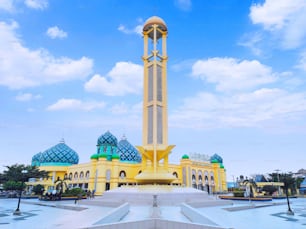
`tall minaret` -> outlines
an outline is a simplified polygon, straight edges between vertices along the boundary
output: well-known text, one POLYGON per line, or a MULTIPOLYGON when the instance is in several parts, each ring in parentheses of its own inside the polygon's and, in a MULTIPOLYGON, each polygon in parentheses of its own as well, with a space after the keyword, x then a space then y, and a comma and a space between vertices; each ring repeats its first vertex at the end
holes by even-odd
POLYGON ((144 53, 143 57, 144 65, 144 84, 143 107, 143 146, 137 146, 138 149, 142 155, 142 173, 138 174, 135 178, 139 183, 171 183, 175 178, 172 174, 168 172, 168 156, 174 145, 168 145, 168 125, 167 102, 167 62, 166 41, 168 32, 165 22, 159 17, 153 16, 146 21, 143 28, 144 46, 144 53))

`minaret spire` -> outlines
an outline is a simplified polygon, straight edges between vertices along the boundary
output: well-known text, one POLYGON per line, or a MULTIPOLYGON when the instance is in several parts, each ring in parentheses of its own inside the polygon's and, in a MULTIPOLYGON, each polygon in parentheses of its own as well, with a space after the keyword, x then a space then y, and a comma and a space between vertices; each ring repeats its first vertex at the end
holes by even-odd
POLYGON ((144 54, 142 58, 144 63, 144 85, 143 108, 143 146, 136 147, 142 153, 143 173, 136 176, 135 179, 144 183, 170 183, 175 178, 170 174, 168 172, 168 156, 174 145, 168 146, 168 125, 167 102, 167 63, 166 42, 168 31, 166 24, 162 19, 156 16, 153 16, 146 21, 143 28, 144 48, 144 54), (152 45, 150 46, 148 41, 152 41, 152 45), (163 163, 159 162, 163 159, 163 163))

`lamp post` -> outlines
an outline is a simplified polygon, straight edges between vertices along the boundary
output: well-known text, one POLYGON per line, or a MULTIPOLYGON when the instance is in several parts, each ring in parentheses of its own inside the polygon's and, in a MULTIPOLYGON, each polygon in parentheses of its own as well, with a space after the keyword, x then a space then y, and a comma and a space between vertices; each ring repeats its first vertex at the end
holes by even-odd
POLYGON ((27 174, 28 172, 27 170, 23 170, 21 171, 22 175, 21 180, 21 184, 19 196, 18 203, 17 207, 13 214, 14 215, 20 215, 21 213, 19 208, 20 206, 20 202, 22 193, 23 187, 25 176, 26 172, 27 174))
MULTIPOLYGON (((280 170, 279 169, 275 169, 277 170, 273 170, 277 173, 278 182, 280 182, 280 179, 279 174, 280 170)), ((280 187, 278 184, 278 196, 282 195, 281 194, 280 187)))

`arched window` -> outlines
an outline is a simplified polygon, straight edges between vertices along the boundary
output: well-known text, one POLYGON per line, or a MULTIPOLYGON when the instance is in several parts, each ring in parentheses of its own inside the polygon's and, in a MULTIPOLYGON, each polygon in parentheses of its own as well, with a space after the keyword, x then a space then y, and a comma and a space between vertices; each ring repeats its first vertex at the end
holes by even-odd
POLYGON ((119 178, 122 179, 124 179, 126 176, 126 172, 122 170, 121 170, 119 174, 119 178))
POLYGON ((83 170, 80 174, 80 179, 84 179, 84 173, 83 170))
POLYGON ((69 173, 69 180, 72 180, 73 174, 71 173, 69 173))
POLYGON ((106 181, 109 182, 111 178, 111 171, 109 168, 106 172, 106 181))
POLYGON ((204 171, 204 178, 205 184, 208 184, 209 183, 208 172, 206 171, 204 171))
POLYGON ((210 180, 212 185, 214 185, 214 173, 212 171, 210 174, 210 180))
POLYGON ((196 179, 195 175, 192 175, 192 182, 193 184, 196 183, 196 179))
POLYGON ((78 178, 78 173, 76 171, 74 174, 74 180, 77 180, 78 178))
POLYGON ((202 171, 200 169, 198 172, 198 179, 199 183, 202 183, 202 171))
POLYGON ((88 171, 86 171, 85 177, 87 178, 85 179, 89 179, 90 175, 90 172, 88 171))

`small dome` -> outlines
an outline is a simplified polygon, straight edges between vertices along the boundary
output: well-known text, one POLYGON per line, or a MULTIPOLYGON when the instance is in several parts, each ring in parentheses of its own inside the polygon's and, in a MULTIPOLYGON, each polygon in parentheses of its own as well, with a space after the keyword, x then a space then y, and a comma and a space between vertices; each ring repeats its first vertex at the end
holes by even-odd
POLYGON ((182 157, 182 159, 189 159, 189 156, 186 154, 185 153, 182 157))
POLYGON ((108 155, 106 153, 102 153, 97 155, 99 156, 97 157, 102 158, 107 158, 108 155))
MULTIPOLYGON (((165 22, 164 21, 164 20, 159 17, 155 16, 153 16, 146 20, 145 24, 144 22, 143 30, 144 32, 150 30, 154 24, 157 25, 158 25, 158 29, 160 29, 162 31, 167 31, 167 27, 165 22)), ((157 35, 157 39, 161 38, 162 34, 161 32, 157 30, 156 37, 157 35)), ((152 31, 148 33, 148 35, 152 40, 154 36, 154 32, 152 31)))
POLYGON ((157 16, 153 16, 146 20, 146 22, 144 24, 143 30, 146 31, 150 29, 153 24, 158 24, 163 31, 167 31, 167 27, 165 22, 164 21, 164 20, 157 16))
POLYGON ((137 149, 129 143, 125 137, 123 137, 118 144, 117 153, 120 157, 120 161, 139 163, 141 162, 141 157, 137 149))
POLYGON ((102 135, 98 138, 97 145, 106 145, 117 146, 118 143, 117 138, 108 131, 102 135))
POLYGON ((223 163, 223 161, 222 157, 217 154, 214 154, 210 159, 211 163, 217 163, 215 162, 219 163, 223 163))
POLYGON ((112 157, 112 159, 120 159, 120 156, 117 154, 113 154, 112 157))
POLYGON ((57 165, 65 165, 78 164, 79 158, 78 154, 75 151, 65 144, 63 140, 60 143, 48 149, 41 154, 40 161, 40 165, 50 165, 48 164, 57 165))
POLYGON ((99 158, 99 154, 94 154, 89 158, 92 159, 98 159, 99 158))

